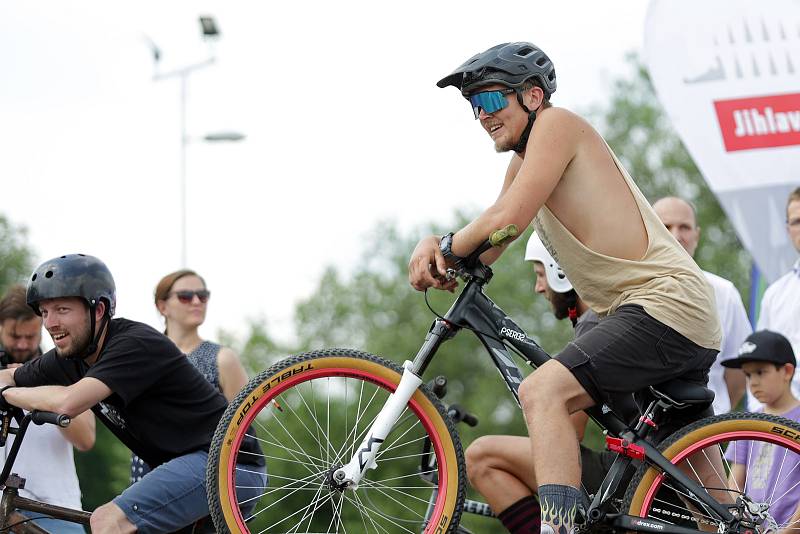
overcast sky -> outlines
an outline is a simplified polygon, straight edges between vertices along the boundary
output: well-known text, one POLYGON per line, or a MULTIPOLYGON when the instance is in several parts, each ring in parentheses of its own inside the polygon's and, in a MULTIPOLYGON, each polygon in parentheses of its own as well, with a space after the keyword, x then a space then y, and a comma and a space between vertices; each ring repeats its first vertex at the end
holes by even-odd
POLYGON ((475 53, 504 41, 529 40, 542 47, 555 63, 558 82, 553 104, 580 111, 606 100, 611 79, 626 72, 625 52, 641 49, 645 0, 588 1, 579 0, 539 1, 274 2, 10 1, 0 3, 0 212, 28 230, 28 242, 38 262, 66 253, 81 252, 101 257, 114 273, 118 291, 118 315, 160 326, 151 296, 158 278, 180 267, 180 132, 178 79, 156 81, 149 37, 162 50, 161 72, 204 60, 210 49, 200 38, 198 15, 213 14, 223 35, 214 46, 216 64, 193 74, 188 81, 187 124, 192 141, 187 148, 188 265, 204 276, 213 294, 203 335, 213 338, 220 327, 243 335, 247 318, 266 318, 270 332, 280 339, 290 340, 294 304, 311 293, 327 264, 349 269, 361 253, 363 240, 377 220, 393 219, 405 230, 429 220, 447 221, 457 207, 483 208, 496 197, 509 156, 495 154, 490 140, 473 119, 470 108, 454 88, 438 89, 434 83, 475 53), (208 133, 226 130, 247 134, 245 142, 213 145, 197 140, 208 133))

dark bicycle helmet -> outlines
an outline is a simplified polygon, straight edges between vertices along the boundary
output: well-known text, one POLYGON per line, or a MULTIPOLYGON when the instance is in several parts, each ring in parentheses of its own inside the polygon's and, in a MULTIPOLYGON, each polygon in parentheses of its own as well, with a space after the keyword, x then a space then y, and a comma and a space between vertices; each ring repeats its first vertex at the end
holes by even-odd
POLYGON ((69 357, 75 359, 88 357, 97 352, 101 337, 115 311, 116 301, 116 293, 114 280, 107 266, 97 258, 82 254, 70 254, 48 260, 40 265, 33 273, 27 285, 27 304, 40 316, 39 302, 46 299, 69 297, 77 297, 85 300, 89 308, 90 328, 93 338, 83 354, 74 354, 69 357), (95 313, 97 305, 102 299, 107 304, 101 322, 95 333, 96 320, 95 313))
POLYGON ((479 88, 498 83, 516 89, 529 79, 537 79, 547 99, 556 91, 556 77, 553 63, 543 51, 531 43, 525 42, 515 42, 513 43, 502 43, 474 56, 436 84, 441 88, 452 85, 460 89, 465 96, 479 88))
POLYGON ((41 300, 65 297, 76 297, 83 298, 92 309, 100 299, 105 300, 109 316, 113 316, 116 304, 115 285, 112 275, 106 265, 95 257, 82 254, 70 254, 54 258, 43 263, 34 271, 27 286, 27 303, 37 314, 41 315, 38 304, 41 300))

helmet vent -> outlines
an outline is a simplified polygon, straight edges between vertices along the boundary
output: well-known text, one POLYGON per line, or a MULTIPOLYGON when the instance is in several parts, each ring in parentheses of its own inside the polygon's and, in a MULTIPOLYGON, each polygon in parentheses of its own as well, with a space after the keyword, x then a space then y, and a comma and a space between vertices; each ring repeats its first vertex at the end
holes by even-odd
POLYGON ((45 273, 45 277, 49 279, 50 278, 52 278, 53 274, 54 274, 52 270, 50 270, 45 273))
POLYGON ((516 52, 515 55, 517 55, 521 57, 528 57, 534 50, 533 48, 529 47, 524 47, 516 52))
POLYGON ((537 65, 541 67, 545 65, 547 61, 548 60, 544 57, 540 57, 536 62, 537 65))
POLYGON ((34 273, 31 279, 31 281, 35 281, 37 278, 37 273, 34 273))

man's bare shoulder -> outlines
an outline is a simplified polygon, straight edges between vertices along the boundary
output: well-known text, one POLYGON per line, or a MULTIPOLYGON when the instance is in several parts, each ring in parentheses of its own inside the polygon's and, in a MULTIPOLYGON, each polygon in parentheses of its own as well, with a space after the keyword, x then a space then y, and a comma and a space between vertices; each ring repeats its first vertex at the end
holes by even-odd
POLYGON ((541 129, 559 128, 558 129, 568 128, 577 132, 588 131, 595 131, 589 122, 579 115, 565 108, 555 107, 550 107, 540 112, 535 124, 542 127, 541 129))

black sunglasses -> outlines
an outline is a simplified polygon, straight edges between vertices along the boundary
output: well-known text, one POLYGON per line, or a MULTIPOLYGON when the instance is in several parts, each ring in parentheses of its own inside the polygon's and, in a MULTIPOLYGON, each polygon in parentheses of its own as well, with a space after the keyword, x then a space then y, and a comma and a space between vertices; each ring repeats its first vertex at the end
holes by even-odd
POLYGON ((175 295, 181 303, 187 304, 192 302, 194 297, 197 296, 197 297, 201 303, 206 303, 210 296, 210 291, 205 289, 199 290, 188 290, 174 291, 169 294, 171 295, 175 295))

